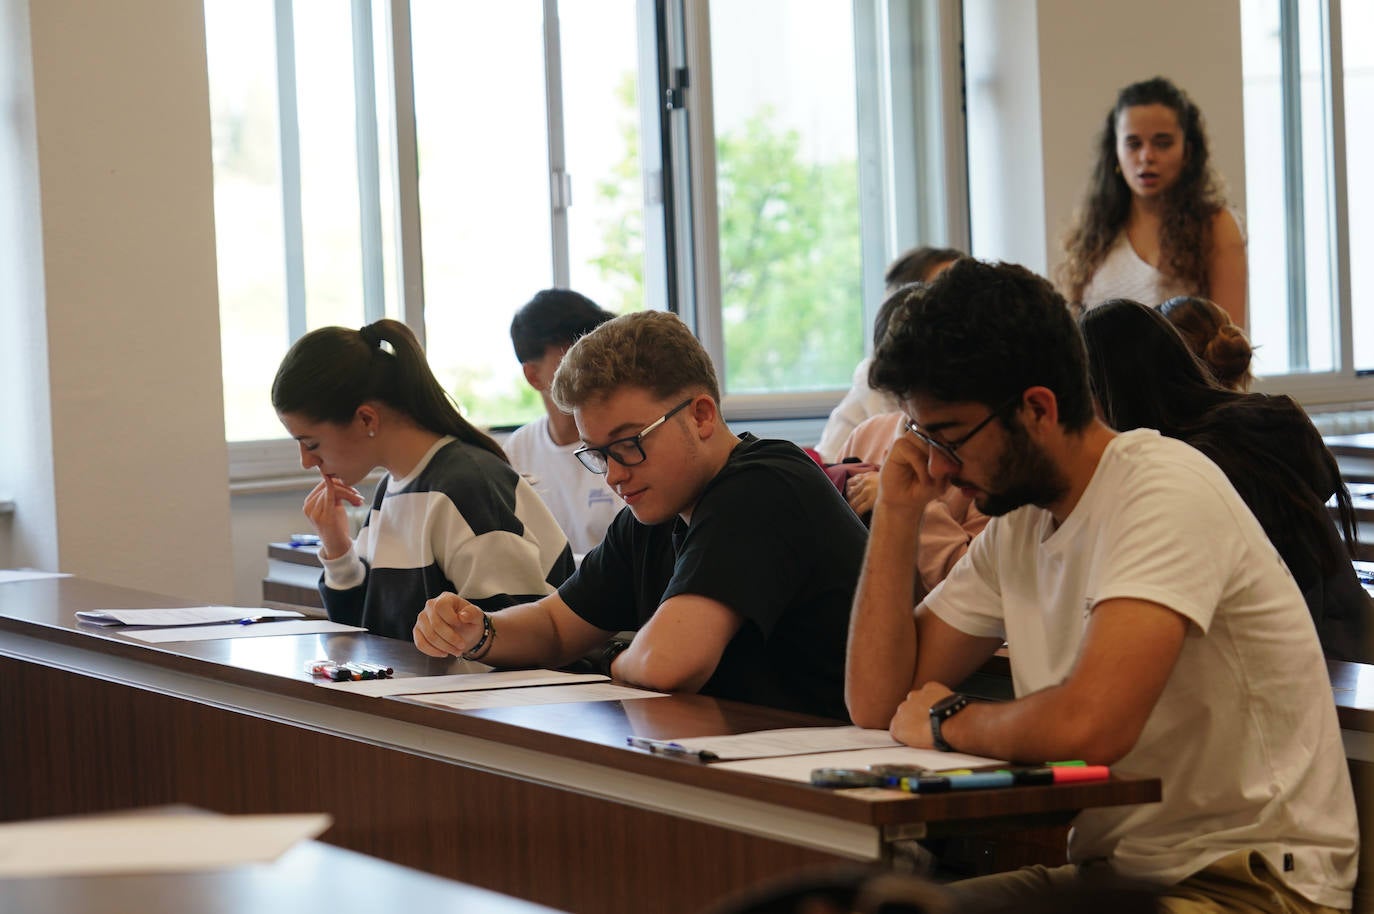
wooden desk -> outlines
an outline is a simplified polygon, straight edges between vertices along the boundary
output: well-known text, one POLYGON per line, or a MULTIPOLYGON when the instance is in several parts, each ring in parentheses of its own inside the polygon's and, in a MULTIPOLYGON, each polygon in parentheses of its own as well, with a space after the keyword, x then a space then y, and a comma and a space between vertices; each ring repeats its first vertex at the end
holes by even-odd
POLYGON ((0 820, 182 802, 221 812, 328 811, 336 820, 328 841, 367 854, 570 911, 626 911, 688 911, 764 878, 822 862, 882 860, 888 840, 1063 822, 1082 807, 1158 801, 1158 779, 1115 778, 1110 782, 920 796, 883 793, 881 799, 744 775, 625 748, 625 736, 679 737, 831 723, 820 719, 697 696, 455 712, 404 699, 375 699, 319 688, 303 673, 304 662, 321 657, 386 662, 401 675, 471 670, 465 662, 426 659, 407 643, 368 635, 290 636, 149 646, 73 620, 79 609, 175 605, 182 602, 71 578, 0 585, 0 716, 6 732, 0 743, 0 820))
POLYGON ((323 602, 317 587, 322 568, 317 552, 317 547, 293 547, 287 543, 270 543, 267 551, 268 571, 262 582, 263 600, 270 604, 323 611, 323 602))
POLYGON ((1323 439, 1331 453, 1335 456, 1343 477, 1349 483, 1374 483, 1374 433, 1337 436, 1327 436, 1323 439))
POLYGON ((34 914, 127 914, 133 910, 145 914, 257 914, 330 911, 389 912, 398 908, 439 912, 472 912, 476 914, 554 914, 551 909, 393 864, 316 841, 306 841, 294 846, 273 863, 199 872, 44 878, 0 879, 0 896, 5 900, 4 910, 34 914))

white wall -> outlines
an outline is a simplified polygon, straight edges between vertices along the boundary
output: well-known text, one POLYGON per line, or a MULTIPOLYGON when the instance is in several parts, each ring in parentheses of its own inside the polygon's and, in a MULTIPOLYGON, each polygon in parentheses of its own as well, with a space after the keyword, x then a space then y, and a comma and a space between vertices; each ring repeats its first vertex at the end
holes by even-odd
POLYGON ((1060 245, 1088 179, 1096 137, 1120 87, 1157 75, 1167 76, 1191 95, 1205 117, 1214 164, 1226 181, 1234 204, 1243 206, 1245 185, 1240 16, 1237 0, 1156 0, 1147 5, 1115 0, 965 0, 965 44, 969 70, 970 172, 974 253, 983 258, 1015 260, 1039 272, 1053 271, 1062 260, 1060 245))
MULTIPOLYGON (((208 94, 201 5, 183 0, 124 0, 118 3, 3 0, 4 48, 22 47, 22 22, 28 14, 31 79, 7 79, 12 98, 1 167, 19 191, 0 203, 0 240, 22 228, 31 241, 4 251, 6 305, 37 322, 21 339, 33 351, 6 371, 6 409, 20 412, 21 436, 5 445, 5 478, 18 504, 12 550, 17 558, 106 581, 210 602, 231 598, 230 532, 220 366, 208 94), (25 143, 37 150, 36 172, 24 157, 25 143)), ((7 56, 7 70, 23 69, 22 63, 7 56)))

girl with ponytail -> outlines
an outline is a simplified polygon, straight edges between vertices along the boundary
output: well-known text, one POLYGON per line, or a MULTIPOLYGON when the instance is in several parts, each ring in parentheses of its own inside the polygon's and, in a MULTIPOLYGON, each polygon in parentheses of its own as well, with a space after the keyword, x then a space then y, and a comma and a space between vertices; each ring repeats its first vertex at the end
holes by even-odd
POLYGON ((413 333, 401 322, 384 319, 357 330, 330 326, 307 333, 291 347, 276 373, 271 394, 274 408, 289 434, 298 442, 303 468, 318 470, 322 478, 306 498, 303 512, 320 536, 323 574, 319 588, 331 620, 364 626, 378 634, 410 640, 414 623, 427 600, 451 591, 488 610, 531 601, 552 592, 573 570, 572 554, 558 524, 527 482, 511 468, 498 443, 464 419, 434 376, 413 333), (356 487, 376 467, 386 470, 356 543, 352 540, 345 504, 360 506, 365 500, 356 487))

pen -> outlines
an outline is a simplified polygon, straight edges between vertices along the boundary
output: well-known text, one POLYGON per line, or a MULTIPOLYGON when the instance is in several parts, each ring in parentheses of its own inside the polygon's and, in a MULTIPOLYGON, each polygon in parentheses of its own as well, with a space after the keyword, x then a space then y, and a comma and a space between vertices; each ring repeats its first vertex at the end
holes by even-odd
POLYGON ((258 616, 254 617, 247 617, 236 620, 237 624, 244 625, 267 622, 280 621, 289 621, 291 617, 277 616, 258 616))
POLYGON ((652 754, 681 759, 691 759, 703 762, 708 762, 718 759, 715 754, 707 750, 691 749, 675 742, 656 740, 643 737, 629 736, 626 741, 629 746, 646 750, 652 754))

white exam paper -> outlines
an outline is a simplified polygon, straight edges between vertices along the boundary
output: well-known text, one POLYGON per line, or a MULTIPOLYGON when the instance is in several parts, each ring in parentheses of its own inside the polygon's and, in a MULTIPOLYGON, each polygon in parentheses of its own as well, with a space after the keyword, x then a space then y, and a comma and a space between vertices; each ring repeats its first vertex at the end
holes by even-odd
POLYGON ((885 730, 860 728, 855 726, 796 728, 761 731, 731 735, 686 738, 667 741, 689 749, 709 751, 720 760, 773 757, 848 750, 897 747, 901 745, 885 730))
POLYGON ((363 632, 365 628, 324 620, 304 619, 243 625, 237 623, 180 628, 144 629, 121 631, 120 634, 149 643, 158 643, 268 637, 309 634, 363 632))
POLYGON ((531 686, 565 685, 609 681, 609 677, 598 673, 570 673, 548 670, 524 670, 373 680, 332 682, 323 680, 318 683, 321 687, 353 692, 371 697, 494 690, 531 686))
POLYGON ((608 683, 572 684, 471 692, 410 695, 415 701, 458 710, 472 710, 501 707, 524 706, 565 703, 611 701, 665 697, 665 693, 642 690, 608 683))
POLYGON ((76 616, 83 621, 105 626, 122 625, 156 626, 163 627, 239 621, 243 619, 260 618, 302 618, 304 614, 296 611, 253 607, 211 606, 140 609, 107 609, 76 612, 76 616))
POLYGON ((36 580, 70 577, 70 574, 39 571, 27 569, 0 569, 0 584, 36 580))
POLYGON ((0 876, 9 878, 193 871, 272 861, 300 841, 318 836, 331 825, 331 817, 325 814, 281 815, 207 816, 145 814, 101 816, 16 823, 0 825, 0 876))
POLYGON ((809 783, 812 769, 825 767, 862 769, 877 764, 916 765, 933 770, 945 770, 1000 765, 1006 765, 1006 761, 956 753, 899 746, 898 747, 821 753, 714 763, 712 767, 752 774, 809 783))

